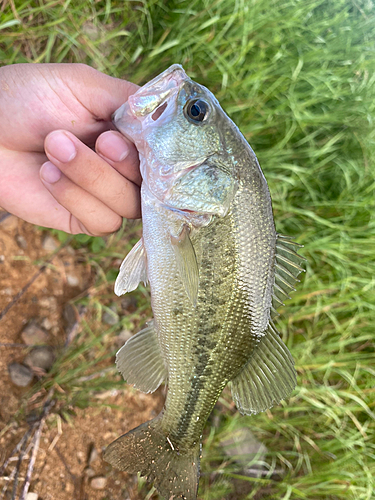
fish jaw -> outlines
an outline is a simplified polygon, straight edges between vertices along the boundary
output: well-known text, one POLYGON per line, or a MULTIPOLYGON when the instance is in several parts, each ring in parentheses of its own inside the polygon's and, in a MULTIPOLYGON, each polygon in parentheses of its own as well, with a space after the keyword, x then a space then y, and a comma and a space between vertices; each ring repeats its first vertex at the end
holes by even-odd
MULTIPOLYGON (((145 190, 159 204, 173 211, 183 212, 189 220, 193 217, 200 227, 202 216, 205 223, 210 220, 212 215, 224 216, 227 212, 235 190, 235 183, 231 174, 215 168, 210 158, 221 154, 221 136, 216 127, 223 114, 220 105, 209 90, 190 79, 180 65, 173 65, 129 97, 128 101, 113 114, 113 121, 118 130, 135 144, 139 153, 141 173, 145 190), (187 116, 187 104, 201 100, 206 103, 208 120, 196 123, 187 116), (215 191, 215 196, 207 202, 204 190, 215 191)), ((228 162, 221 158, 224 170, 228 170, 228 162)))
MULTIPOLYGON (((173 127, 174 118, 178 115, 179 99, 179 94, 185 83, 191 81, 181 66, 176 63, 145 85, 129 98, 112 116, 112 120, 117 129, 126 137, 134 143, 138 149, 140 161, 140 170, 143 181, 152 195, 159 203, 163 205, 165 195, 176 180, 176 174, 170 162, 164 163, 154 153, 155 141, 159 142, 158 138, 153 138, 162 125, 168 124, 173 127)), ((179 170, 190 168, 194 164, 205 162, 205 156, 194 162, 185 159, 179 163, 179 170)))
POLYGON ((190 80, 181 66, 176 63, 142 87, 134 94, 129 97, 128 101, 115 111, 112 117, 113 123, 120 132, 134 142, 138 146, 141 139, 139 135, 156 121, 153 113, 159 106, 168 102, 168 115, 172 115, 174 110, 170 105, 177 95, 181 87, 185 81, 190 80))

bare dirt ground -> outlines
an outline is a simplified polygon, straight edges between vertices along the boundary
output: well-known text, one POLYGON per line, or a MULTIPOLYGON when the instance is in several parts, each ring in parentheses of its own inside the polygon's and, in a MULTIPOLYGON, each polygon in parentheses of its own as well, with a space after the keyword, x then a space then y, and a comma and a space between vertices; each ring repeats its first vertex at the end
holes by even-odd
MULTIPOLYGON (((51 259, 53 253, 44 243, 45 233, 13 216, 4 217, 0 209, 0 468, 11 455, 13 449, 32 425, 30 414, 15 416, 37 377, 26 387, 18 387, 10 379, 8 365, 15 362, 23 363, 28 350, 21 336, 23 329, 31 322, 35 322, 46 331, 48 345, 61 347, 66 341, 66 329, 63 311, 67 302, 84 291, 93 281, 92 270, 82 262, 79 253, 68 246, 62 249, 51 259), (17 295, 28 284, 27 290, 17 299, 17 295)), ((31 477, 29 491, 37 494, 39 500, 99 500, 123 499, 135 500, 140 498, 136 478, 113 470, 102 459, 102 449, 115 438, 139 424, 154 417, 162 408, 162 397, 160 392, 152 396, 142 394, 125 385, 125 389, 98 396, 98 405, 81 410, 77 409, 71 421, 66 421, 56 412, 50 411, 40 432, 40 441, 31 477), (122 409, 101 405, 101 397, 105 402, 122 409)), ((16 499, 27 475, 27 468, 33 451, 26 447, 18 474, 16 470, 19 453, 14 455, 0 477, 0 499, 16 499)), ((48 402, 48 395, 41 395, 36 405, 48 402)), ((29 401, 27 408, 33 408, 33 401, 29 401)))

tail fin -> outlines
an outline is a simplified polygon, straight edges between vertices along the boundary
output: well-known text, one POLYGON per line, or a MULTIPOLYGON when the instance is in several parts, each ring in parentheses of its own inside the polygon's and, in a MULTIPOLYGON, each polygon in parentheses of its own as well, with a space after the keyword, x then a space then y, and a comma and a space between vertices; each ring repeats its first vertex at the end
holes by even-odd
POLYGON ((181 498, 187 500, 196 500, 199 477, 200 447, 199 441, 193 449, 179 452, 162 430, 160 423, 161 419, 160 415, 154 419, 139 426, 111 443, 107 448, 104 455, 104 459, 116 468, 133 473, 139 472, 143 476, 147 476, 149 481, 153 481, 156 488, 162 496, 169 500, 176 498, 181 498))

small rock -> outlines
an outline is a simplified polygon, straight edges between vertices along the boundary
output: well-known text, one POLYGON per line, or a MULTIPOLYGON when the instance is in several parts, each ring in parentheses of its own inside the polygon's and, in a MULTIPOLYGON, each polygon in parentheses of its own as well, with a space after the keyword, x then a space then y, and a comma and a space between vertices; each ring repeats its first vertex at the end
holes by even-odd
MULTIPOLYGON (((113 437, 117 434, 113 433, 115 432, 107 431, 102 437, 104 441, 106 441, 112 438, 113 440, 113 437)), ((103 446, 102 450, 104 451, 105 446, 104 448, 103 446)))
MULTIPOLYGON (((95 471, 91 468, 89 467, 84 470, 85 475, 90 478, 91 477, 95 476, 95 471)), ((96 488, 99 489, 103 489, 101 488, 96 488)))
POLYGON ((16 386, 22 387, 26 387, 33 379, 33 375, 32 371, 28 367, 18 363, 10 363, 8 367, 9 374, 12 381, 16 386))
POLYGON ((122 309, 122 310, 126 311, 133 312, 137 309, 137 300, 133 295, 129 295, 129 296, 122 299, 120 304, 122 309))
POLYGON ((65 487, 65 491, 68 493, 72 493, 74 491, 74 487, 71 483, 67 482, 69 483, 66 483, 65 487))
POLYGON ((1 254, 3 255, 0 255, 0 263, 3 263, 5 260, 5 255, 1 254))
POLYGON ((52 296, 44 296, 46 297, 41 297, 38 302, 39 306, 43 308, 47 309, 52 312, 54 312, 57 308, 57 301, 56 297, 52 296))
POLYGON ((212 427, 217 428, 217 430, 220 426, 220 418, 218 414, 214 414, 216 415, 213 415, 212 420, 212 427))
POLYGON ((35 323, 33 322, 27 325, 21 333, 21 337, 24 343, 28 345, 34 345, 43 344, 47 343, 49 337, 47 333, 35 323))
POLYGON ((10 231, 17 228, 18 226, 18 221, 19 219, 15 216, 11 214, 4 213, 0 213, 0 222, 1 228, 10 231))
POLYGON ((17 234, 15 237, 16 242, 18 246, 22 249, 26 249, 27 247, 27 242, 25 238, 21 235, 17 234))
POLYGON ((114 303, 110 308, 105 311, 104 312, 102 318, 103 323, 107 324, 112 326, 117 324, 119 321, 119 315, 115 312, 116 306, 114 303))
POLYGON ((49 235, 46 235, 43 240, 42 243, 42 245, 43 249, 49 252, 53 252, 54 251, 58 248, 58 244, 57 243, 53 237, 49 235))
POLYGON ((90 451, 89 457, 88 459, 88 463, 90 464, 97 460, 99 456, 98 453, 97 449, 93 446, 90 451))
POLYGON ((124 329, 118 334, 116 342, 118 345, 122 345, 126 343, 126 341, 132 337, 132 333, 130 330, 124 329))
POLYGON ((38 494, 33 492, 28 492, 26 496, 26 500, 38 500, 38 494))
POLYGON ((107 478, 103 476, 99 476, 92 478, 90 482, 90 485, 93 489, 102 490, 106 487, 107 482, 107 478))
POLYGON ((52 347, 48 346, 43 346, 41 347, 37 347, 31 350, 29 354, 25 358, 24 363, 29 366, 34 367, 41 368, 47 371, 51 368, 54 362, 55 358, 54 353, 52 347))
POLYGON ((41 324, 42 327, 47 330, 51 330, 52 329, 54 325, 48 317, 44 318, 41 324))
POLYGON ((71 331, 74 326, 76 325, 78 316, 77 311, 75 307, 68 303, 68 304, 65 305, 63 312, 63 317, 66 322, 66 331, 67 333, 71 331))
POLYGON ((78 451, 77 452, 77 456, 79 463, 81 463, 85 461, 86 456, 84 452, 80 450, 78 451))
POLYGON ((74 287, 78 287, 80 282, 79 278, 75 275, 70 273, 66 275, 67 282, 69 286, 74 287))
POLYGON ((222 440, 220 444, 223 448, 226 454, 231 457, 235 457, 236 462, 242 466, 244 471, 248 476, 255 477, 260 477, 265 469, 264 462, 267 451, 266 446, 261 443, 248 428, 242 427, 232 434, 233 437, 227 440, 222 440))
POLYGON ((65 249, 67 253, 71 255, 75 255, 75 251, 69 244, 65 249))
POLYGON ((111 389, 109 390, 98 392, 95 393, 95 398, 101 400, 105 400, 111 397, 116 397, 119 393, 120 392, 116 389, 111 389))

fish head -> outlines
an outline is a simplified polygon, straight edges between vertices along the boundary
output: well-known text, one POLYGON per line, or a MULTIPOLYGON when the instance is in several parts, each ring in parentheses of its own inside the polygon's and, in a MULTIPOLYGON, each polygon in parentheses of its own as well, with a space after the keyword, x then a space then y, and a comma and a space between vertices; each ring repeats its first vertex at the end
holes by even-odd
MULTIPOLYGON (((175 64, 141 88, 121 107, 113 114, 113 122, 120 132, 134 142, 139 152, 141 172, 143 181, 154 196, 162 202, 171 202, 171 194, 176 184, 182 185, 180 179, 189 172, 206 163, 211 157, 225 153, 225 141, 223 137, 229 120, 214 95, 206 88, 190 79, 180 65, 175 64)), ((207 184, 207 171, 204 171, 204 180, 207 184)), ((203 180, 196 177, 194 182, 199 183, 203 180)), ((185 192, 185 198, 189 196, 189 192, 185 192)), ((211 175, 211 179, 215 180, 215 176, 211 175)), ((227 168, 230 162, 226 162, 227 168)))

